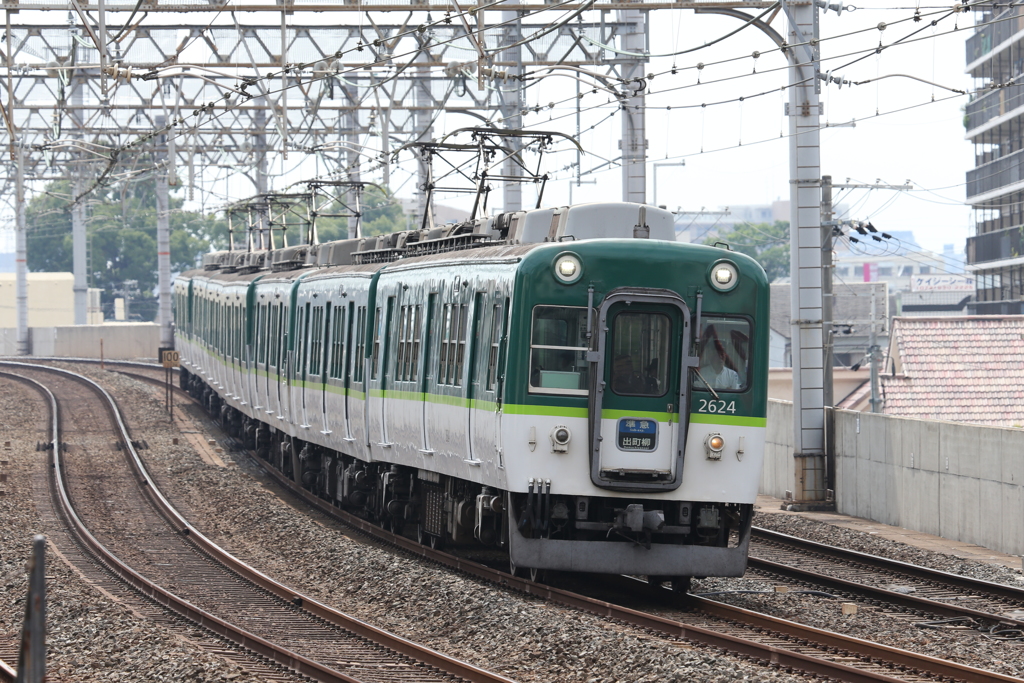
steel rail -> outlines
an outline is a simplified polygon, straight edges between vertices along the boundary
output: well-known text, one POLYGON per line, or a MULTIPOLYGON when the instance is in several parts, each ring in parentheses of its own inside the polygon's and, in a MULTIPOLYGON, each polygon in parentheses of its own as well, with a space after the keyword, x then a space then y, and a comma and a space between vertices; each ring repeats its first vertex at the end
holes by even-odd
POLYGON ((3 660, 0 660, 0 683, 16 683, 17 672, 3 660))
MULTIPOLYGON (((708 645, 775 664, 855 683, 874 681, 896 682, 904 679, 882 675, 777 647, 746 640, 735 636, 661 617, 520 578, 490 567, 436 550, 400 535, 394 534, 338 508, 302 488, 265 462, 250 453, 250 457, 279 484, 325 514, 360 531, 424 558, 486 580, 553 602, 657 632, 708 645)), ((663 588, 665 596, 682 601, 679 606, 695 608, 717 617, 777 632, 794 638, 844 650, 866 658, 882 660, 924 672, 972 683, 1020 683, 1020 679, 811 627, 691 595, 681 596, 663 588)))
MULTIPOLYGON (((503 586, 600 616, 775 664, 854 683, 883 681, 893 683, 904 679, 862 670, 855 667, 764 644, 646 613, 513 576, 499 570, 437 550, 383 529, 368 521, 345 511, 306 490, 247 450, 250 458, 280 485, 323 513, 359 531, 423 558, 503 586)), ((681 595, 663 588, 658 597, 667 599, 682 609, 696 609, 715 617, 775 632, 789 637, 839 649, 869 659, 889 662, 894 665, 970 683, 1020 683, 1017 678, 828 631, 747 610, 693 595, 681 595)), ((163 380, 132 373, 124 373, 157 384, 163 380)), ((646 590, 649 584, 623 578, 624 585, 639 584, 646 590)), ((153 364, 138 364, 153 369, 162 369, 153 364)), ((187 392, 175 387, 177 391, 192 398, 187 392)))
POLYGON ((827 588, 830 590, 856 594, 871 600, 898 605, 906 609, 947 617, 968 617, 979 620, 1000 623, 1024 628, 1024 620, 946 603, 940 601, 867 585, 865 584, 787 565, 778 562, 748 556, 748 567, 768 573, 788 578, 803 583, 827 588))
MULTIPOLYGON (((252 583, 332 624, 394 651, 473 683, 513 683, 509 679, 454 659, 356 619, 278 583, 225 551, 196 530, 165 498, 147 471, 132 443, 128 429, 112 396, 101 386, 90 378, 63 369, 37 364, 0 361, 0 365, 58 373, 88 385, 105 399, 106 409, 116 423, 135 476, 146 494, 171 525, 216 560, 252 583)), ((47 387, 30 378, 22 377, 41 388, 50 399, 54 416, 51 458, 62 511, 87 546, 122 578, 146 596, 194 622, 256 653, 317 680, 341 683, 361 683, 358 680, 277 645, 206 612, 145 579, 110 552, 89 532, 74 510, 67 492, 60 447, 57 400, 47 387)), ((15 377, 21 376, 0 371, 4 375, 15 377)))
POLYGON ((754 539, 761 539, 806 551, 817 553, 850 562, 859 562, 881 570, 908 575, 921 580, 932 581, 963 590, 989 594, 1000 598, 1024 602, 1024 589, 994 582, 963 576, 910 563, 825 544, 758 527, 752 529, 754 539))

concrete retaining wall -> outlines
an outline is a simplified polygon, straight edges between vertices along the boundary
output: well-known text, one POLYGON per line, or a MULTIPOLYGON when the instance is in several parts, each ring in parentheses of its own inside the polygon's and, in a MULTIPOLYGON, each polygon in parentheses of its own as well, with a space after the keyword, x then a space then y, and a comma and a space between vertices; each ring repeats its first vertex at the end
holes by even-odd
MULTIPOLYGON (((904 418, 849 411, 836 411, 836 500, 838 512, 984 546, 1009 554, 1024 554, 1024 430, 904 418)), ((789 402, 770 401, 768 415, 768 442, 761 492, 783 498, 785 490, 793 490, 792 427, 792 406, 789 402)))
MULTIPOLYGON (((159 345, 160 333, 159 326, 153 323, 107 323, 100 325, 90 325, 29 328, 30 354, 36 356, 76 357, 81 358, 100 358, 102 339, 102 357, 114 360, 145 358, 155 358, 159 345)), ((15 329, 3 328, 0 332, 0 355, 13 356, 17 354, 17 333, 15 329)))

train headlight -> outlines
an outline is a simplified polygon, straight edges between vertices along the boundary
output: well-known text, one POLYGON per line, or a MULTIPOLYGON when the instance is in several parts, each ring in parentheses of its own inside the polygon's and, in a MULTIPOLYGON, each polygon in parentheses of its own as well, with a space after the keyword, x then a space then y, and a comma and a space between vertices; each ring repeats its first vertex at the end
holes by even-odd
POLYGON ((738 271, 735 265, 729 261, 723 260, 713 264, 709 273, 709 279, 713 287, 719 291, 726 292, 735 288, 738 283, 739 276, 738 271))
POLYGON ((568 450, 568 445, 571 439, 571 432, 568 427, 561 425, 556 425, 551 431, 550 436, 553 452, 558 453, 566 453, 568 450))
POLYGON ((582 264, 578 256, 569 252, 563 252, 556 257, 554 265, 554 271, 556 279, 565 284, 572 284, 579 280, 582 275, 582 264))
POLYGON ((722 456, 722 452, 725 446, 725 441, 721 434, 713 431, 706 436, 704 442, 707 458, 713 460, 720 460, 722 456))

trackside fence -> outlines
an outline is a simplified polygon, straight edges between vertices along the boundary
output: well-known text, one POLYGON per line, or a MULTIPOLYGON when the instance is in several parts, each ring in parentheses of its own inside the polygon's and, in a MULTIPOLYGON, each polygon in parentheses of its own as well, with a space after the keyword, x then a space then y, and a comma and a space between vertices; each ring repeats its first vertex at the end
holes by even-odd
MULTIPOLYGON (((915 419, 839 410, 835 412, 836 507, 838 512, 982 546, 1010 554, 1024 554, 1024 430, 915 419)), ((794 490, 792 403, 773 400, 769 402, 765 460, 760 493, 785 498, 785 492, 794 490)))

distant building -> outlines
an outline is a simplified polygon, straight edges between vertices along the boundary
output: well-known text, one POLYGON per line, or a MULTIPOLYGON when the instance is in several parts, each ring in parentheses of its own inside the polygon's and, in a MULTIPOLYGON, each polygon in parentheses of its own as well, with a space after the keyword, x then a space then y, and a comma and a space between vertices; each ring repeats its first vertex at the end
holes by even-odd
POLYGON ((777 200, 771 204, 759 205, 743 205, 723 207, 716 209, 702 209, 698 211, 678 211, 676 221, 677 241, 700 243, 711 237, 723 237, 729 234, 737 224, 748 224, 773 223, 777 221, 790 221, 789 200, 777 200))
MULTIPOLYGON (((876 325, 876 342, 883 350, 888 342, 889 290, 886 282, 835 284, 833 294, 833 344, 834 366, 847 367, 863 362, 869 345, 872 319, 876 325), (873 291, 875 299, 875 318, 871 316, 873 291)), ((791 346, 791 319, 790 284, 775 283, 771 285, 770 355, 769 366, 773 368, 792 366, 791 346)))
POLYGON ((857 244, 838 243, 834 252, 834 287, 836 291, 845 283, 886 282, 890 293, 897 297, 894 302, 896 314, 911 315, 912 311, 951 312, 964 314, 967 303, 964 299, 973 299, 974 283, 972 274, 964 275, 962 263, 952 250, 939 254, 924 249, 918 245, 912 231, 887 231, 891 238, 879 243, 866 236, 856 235, 869 248, 863 249, 857 244), (947 308, 957 304, 955 309, 947 308), (951 293, 961 293, 958 297, 951 293))
MULTIPOLYGON (((74 307, 74 277, 72 273, 30 272, 27 276, 28 316, 28 327, 46 327, 71 326, 75 324, 74 307)), ((0 328, 17 328, 16 305, 16 277, 14 273, 0 273, 0 328)), ((99 307, 100 289, 90 289, 88 296, 88 324, 103 323, 103 315, 99 307)))
POLYGON ((1019 58, 1024 34, 1019 28, 1024 18, 1024 8, 1014 3, 1000 4, 977 4, 976 29, 966 43, 966 71, 974 80, 972 90, 978 94, 966 106, 965 120, 966 136, 975 146, 976 167, 967 172, 966 202, 975 208, 975 234, 967 240, 967 267, 977 278, 976 301, 970 305, 971 312, 978 314, 1024 314, 1024 151, 1021 147, 1021 127, 1024 122, 1024 62, 1019 58))
POLYGON ((1024 316, 966 316, 933 318, 894 318, 885 365, 880 378, 884 413, 897 416, 1024 428, 1024 316))

